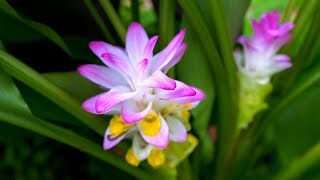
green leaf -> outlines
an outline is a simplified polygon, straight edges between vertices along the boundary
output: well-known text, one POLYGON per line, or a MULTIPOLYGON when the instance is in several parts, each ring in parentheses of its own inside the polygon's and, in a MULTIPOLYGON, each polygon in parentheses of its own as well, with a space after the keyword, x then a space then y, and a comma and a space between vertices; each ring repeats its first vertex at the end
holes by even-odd
POLYGON ((60 88, 66 92, 73 95, 74 98, 82 102, 93 96, 103 92, 103 90, 97 85, 93 83, 79 74, 79 73, 74 71, 72 72, 47 73, 43 74, 43 76, 48 79, 60 88))
POLYGON ((99 14, 92 1, 93 0, 83 0, 84 4, 86 5, 88 9, 91 14, 91 15, 95 21, 98 27, 99 27, 105 38, 106 39, 110 42, 108 43, 113 43, 115 42, 114 38, 113 38, 111 33, 105 23, 103 19, 99 14))
POLYGON ((40 74, 24 64, 9 54, 5 52, 0 50, 0 63, 2 66, 9 74, 30 87, 56 104, 67 112, 71 114, 85 124, 95 131, 99 134, 103 136, 106 128, 106 123, 101 119, 97 116, 88 113, 83 110, 79 101, 78 101, 70 95, 55 85, 50 81, 42 76, 40 74))
MULTIPOLYGON (((319 136, 314 134, 315 130, 312 129, 318 126, 319 115, 310 113, 317 113, 316 106, 317 98, 319 101, 319 93, 315 91, 310 95, 308 91, 317 86, 320 81, 320 64, 313 67, 303 74, 297 82, 283 98, 270 104, 271 108, 264 112, 264 116, 260 120, 258 125, 251 131, 247 134, 246 139, 241 139, 240 149, 242 149, 240 157, 236 162, 240 167, 242 162, 252 156, 252 151, 260 142, 262 136, 268 130, 269 139, 276 141, 278 139, 282 139, 281 144, 279 148, 285 148, 282 150, 289 150, 282 153, 280 152, 282 163, 288 163, 296 155, 307 148, 318 140, 319 136), (304 139, 305 143, 304 144, 300 138, 301 147, 298 147, 296 142, 300 139, 294 137, 299 136, 308 138, 308 140, 304 139), (309 128, 305 129, 306 135, 301 134, 302 128, 309 128), (288 137, 288 139, 284 140, 279 136, 288 137), (278 123, 283 125, 276 128, 278 123), (276 132, 280 132, 282 134, 277 134, 276 132), (307 116, 300 116, 304 114, 307 116), (289 140, 292 136, 293 139, 289 140), (291 134, 286 134, 287 132, 291 134), (292 132, 290 128, 292 128, 292 132)), ((242 173, 247 171, 243 169, 237 173, 242 173)), ((252 164, 252 159, 246 163, 248 164, 252 164)))
POLYGON ((121 20, 116 11, 112 5, 113 4, 109 1, 111 0, 99 0, 99 2, 103 9, 105 13, 108 17, 111 23, 115 29, 118 35, 123 42, 125 42, 126 32, 126 30, 121 20))
POLYGON ((290 164, 288 168, 278 174, 274 179, 278 180, 295 179, 300 179, 301 175, 313 166, 320 162, 320 142, 319 142, 309 150, 301 157, 297 159, 290 164))
POLYGON ((88 63, 97 64, 102 64, 102 63, 98 57, 89 49, 89 46, 88 46, 91 40, 89 38, 80 36, 66 36, 68 37, 63 37, 63 39, 69 48, 72 55, 72 58, 76 60, 80 60, 88 63))
POLYGON ((227 21, 228 25, 231 35, 233 42, 236 42, 236 38, 239 36, 242 31, 243 24, 245 15, 251 2, 251 0, 244 0, 240 1, 232 0, 224 0, 225 7, 227 16, 227 21))
POLYGON ((68 54, 71 54, 67 46, 61 37, 53 30, 49 27, 45 25, 19 16, 17 12, 4 0, 0 0, 0 20, 1 24, 0 33, 0 39, 13 42, 27 42, 46 38, 54 43, 62 49, 68 54))
MULTIPOLYGON (((54 122, 63 123, 83 128, 83 124, 79 124, 76 118, 49 100, 48 99, 22 83, 18 81, 16 83, 21 93, 28 105, 34 115, 41 118, 50 120, 54 122)), ((83 77, 77 72, 66 72, 62 73, 46 73, 42 75, 50 80, 57 86, 64 90, 66 92, 73 95, 74 98, 82 102, 90 97, 102 92, 103 91, 99 87, 83 77)))
POLYGON ((31 111, 33 115, 39 118, 47 120, 62 125, 67 125, 72 126, 78 128, 80 127, 84 129, 88 129, 83 124, 78 121, 75 117, 68 113, 45 97, 38 93, 37 92, 26 85, 18 81, 14 81, 24 99, 31 111))
POLYGON ((139 179, 150 179, 152 175, 145 172, 140 169, 135 168, 126 163, 124 159, 114 155, 109 151, 104 151, 102 147, 88 139, 84 138, 69 130, 60 127, 42 120, 33 116, 27 105, 22 98, 18 90, 9 76, 0 68, 0 80, 1 84, 0 89, 0 121, 6 122, 32 131, 61 142, 78 149, 102 160, 119 168, 135 177, 139 179))
POLYGON ((213 156, 213 145, 210 139, 208 134, 208 130, 211 118, 214 100, 215 100, 215 91, 213 81, 213 76, 208 64, 206 55, 202 48, 198 38, 189 27, 190 26, 185 18, 185 23, 182 24, 189 30, 186 33, 185 40, 188 46, 186 51, 181 61, 177 64, 176 68, 177 78, 190 85, 194 86, 203 90, 206 95, 206 99, 201 102, 198 107, 192 110, 193 118, 194 119, 192 123, 194 129, 196 133, 200 139, 201 156, 201 160, 208 161, 212 160, 213 156))
POLYGON ((308 89, 298 96, 295 100, 290 103, 280 112, 275 116, 274 122, 270 130, 269 134, 269 139, 270 143, 275 143, 280 154, 280 159, 284 166, 291 163, 292 160, 300 156, 316 143, 320 141, 319 126, 320 128, 320 114, 319 110, 320 94, 320 90, 319 85, 320 81, 318 81, 316 85, 308 89))

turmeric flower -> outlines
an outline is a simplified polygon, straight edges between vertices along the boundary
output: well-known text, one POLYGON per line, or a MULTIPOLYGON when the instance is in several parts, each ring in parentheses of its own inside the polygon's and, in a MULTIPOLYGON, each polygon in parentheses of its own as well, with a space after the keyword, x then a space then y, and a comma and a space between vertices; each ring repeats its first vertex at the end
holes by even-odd
MULTIPOLYGON (((126 38, 126 48, 116 47, 104 42, 98 41, 92 42, 88 45, 91 49, 101 60, 107 66, 93 65, 92 64, 80 66, 78 70, 83 76, 97 84, 107 91, 89 99, 83 103, 82 107, 90 113, 99 114, 117 114, 111 120, 105 134, 104 145, 104 149, 110 149, 125 137, 129 137, 133 138, 133 149, 128 152, 127 160, 135 164, 140 161, 146 159, 150 154, 159 154, 158 149, 165 148, 168 144, 169 140, 181 142, 186 140, 187 135, 187 131, 182 121, 177 118, 167 115, 168 107, 173 106, 180 106, 187 111, 191 108, 195 107, 201 100, 205 98, 205 94, 200 90, 168 77, 165 74, 170 68, 179 62, 186 48, 186 44, 182 42, 185 34, 185 30, 180 31, 167 46, 167 47, 157 54, 153 56, 153 50, 159 36, 154 36, 149 39, 143 27, 134 21, 129 27, 126 38), (160 113, 163 109, 165 113, 160 113)), ((183 111, 174 110, 177 115, 183 111)))
POLYGON ((263 84, 267 84, 273 74, 284 70, 292 66, 290 60, 289 56, 282 54, 276 54, 279 49, 284 45, 291 39, 291 35, 289 32, 294 26, 294 24, 290 22, 287 22, 280 25, 279 22, 280 20, 279 13, 275 11, 276 12, 267 13, 263 14, 259 22, 254 19, 251 21, 253 28, 253 37, 249 37, 241 36, 237 41, 244 46, 244 53, 236 52, 235 56, 237 63, 240 72, 246 75, 255 79, 258 83, 263 84))

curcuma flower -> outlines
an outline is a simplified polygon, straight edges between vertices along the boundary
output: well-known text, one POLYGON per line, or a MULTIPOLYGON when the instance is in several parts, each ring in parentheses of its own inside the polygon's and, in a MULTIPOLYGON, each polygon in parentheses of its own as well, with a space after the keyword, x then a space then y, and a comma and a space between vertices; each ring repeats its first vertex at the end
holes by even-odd
POLYGON ((292 66, 290 60, 289 56, 282 54, 276 54, 279 49, 290 40, 291 36, 289 32, 294 26, 294 24, 290 22, 287 22, 280 25, 279 22, 280 20, 279 13, 275 11, 276 12, 267 13, 263 14, 259 22, 254 19, 251 21, 253 28, 253 37, 247 37, 241 36, 237 41, 244 46, 244 53, 236 52, 235 57, 238 67, 241 73, 253 78, 260 84, 267 84, 269 81, 271 76, 276 73, 288 68, 292 66))
POLYGON ((185 30, 180 31, 167 46, 167 47, 157 54, 153 56, 153 50, 159 36, 154 36, 149 39, 143 27, 134 21, 129 27, 126 38, 126 48, 116 47, 104 42, 98 41, 92 42, 88 45, 91 49, 101 60, 107 66, 94 65, 90 64, 81 66, 77 69, 83 76, 97 84, 107 91, 107 92, 94 96, 83 103, 82 107, 90 113, 99 114, 114 114, 106 131, 103 145, 106 150, 111 148, 121 141, 124 137, 133 138, 133 144, 126 156, 127 161, 133 165, 138 165, 140 161, 147 159, 150 164, 154 166, 158 166, 162 164, 164 160, 164 155, 161 149, 166 148, 169 141, 184 142, 187 138, 187 130, 185 126, 185 119, 189 117, 189 110, 197 105, 201 100, 205 98, 205 94, 200 90, 194 87, 189 86, 179 81, 174 80, 165 75, 170 68, 179 62, 186 48, 186 44, 182 42, 185 34, 185 30))
POLYGON ((269 13, 264 13, 259 21, 251 20, 253 31, 253 37, 249 37, 241 36, 238 40, 244 47, 244 52, 236 51, 235 56, 236 62, 240 73, 239 78, 240 82, 239 87, 239 114, 237 122, 237 129, 238 133, 249 125, 253 121, 256 114, 262 110, 267 108, 268 104, 264 100, 272 90, 272 85, 270 81, 271 76, 276 73, 284 70, 292 66, 290 59, 287 55, 281 54, 277 54, 277 51, 290 40, 291 36, 289 32, 294 26, 294 24, 290 22, 279 24, 280 19, 279 14, 277 11, 269 13))

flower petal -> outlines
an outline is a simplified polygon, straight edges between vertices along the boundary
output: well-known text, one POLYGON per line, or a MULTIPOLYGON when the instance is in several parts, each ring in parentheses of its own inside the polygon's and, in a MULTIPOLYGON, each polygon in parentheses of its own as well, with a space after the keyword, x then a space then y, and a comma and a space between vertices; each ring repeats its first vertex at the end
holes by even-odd
POLYGON ((192 96, 187 96, 179 98, 170 99, 170 100, 172 103, 181 104, 187 104, 192 103, 203 100, 206 96, 200 89, 193 87, 192 87, 194 91, 195 89, 196 95, 192 96))
POLYGON ((148 59, 144 59, 140 62, 139 62, 138 66, 138 70, 139 76, 140 78, 144 77, 144 76, 146 73, 147 67, 149 63, 148 59))
POLYGON ((82 104, 82 108, 91 113, 96 114, 100 114, 102 113, 97 113, 96 110, 96 102, 99 97, 105 93, 103 93, 92 97, 87 100, 82 104))
POLYGON ((277 33, 277 37, 282 36, 289 32, 293 27, 294 29, 294 24, 291 22, 286 22, 285 24, 284 22, 278 30, 277 33))
POLYGON ((150 111, 152 107, 152 102, 149 102, 148 106, 143 110, 141 111, 138 110, 143 108, 138 108, 141 107, 141 104, 138 104, 140 103, 133 100, 131 100, 124 103, 121 109, 121 115, 124 121, 128 124, 130 124, 139 121, 149 114, 150 111))
POLYGON ((175 118, 171 116, 169 116, 166 118, 169 129, 170 134, 169 137, 171 141, 179 142, 183 142, 187 140, 187 131, 185 127, 182 122, 175 118))
POLYGON ((103 61, 106 65, 115 70, 117 70, 123 73, 124 74, 131 74, 132 72, 131 66, 124 60, 120 57, 116 55, 108 53, 104 53, 100 56, 103 58, 103 61))
MULTIPOLYGON (((105 93, 103 93, 92 97, 87 100, 82 104, 82 108, 91 113, 96 114, 101 114, 103 113, 97 113, 96 110, 96 102, 99 97, 105 93)), ((112 108, 106 113, 103 114, 117 114, 118 114, 120 110, 120 106, 116 106, 112 108)))
POLYGON ((176 82, 172 79, 170 78, 160 71, 156 71, 150 76, 141 82, 140 85, 151 88, 158 88, 168 90, 172 90, 176 88, 176 82))
POLYGON ((288 55, 281 54, 279 55, 274 56, 272 60, 271 61, 270 67, 268 69, 270 70, 268 70, 270 74, 273 74, 279 72, 283 70, 291 67, 292 65, 290 61, 290 57, 286 56, 288 55))
POLYGON ((168 45, 167 47, 156 55, 155 56, 152 63, 150 71, 152 73, 156 71, 160 70, 174 57, 182 42, 185 34, 185 30, 183 29, 178 33, 168 45))
POLYGON ((94 52, 97 57, 99 57, 104 63, 104 59, 100 56, 105 53, 116 55, 121 59, 127 62, 128 62, 128 57, 126 53, 123 48, 110 45, 110 44, 100 41, 93 41, 89 43, 89 45, 90 49, 94 52))
POLYGON ((144 52, 144 57, 142 58, 146 58, 150 60, 151 60, 153 56, 153 51, 156 43, 158 39, 158 36, 153 36, 153 38, 152 36, 145 47, 144 52))
POLYGON ((144 50, 149 40, 149 39, 144 29, 139 23, 135 22, 134 22, 129 26, 128 31, 126 37, 126 50, 131 62, 135 65, 139 62, 140 62, 143 57, 144 50))
POLYGON ((124 133, 123 135, 116 137, 111 134, 110 129, 109 127, 108 127, 105 133, 104 139, 103 142, 103 147, 105 150, 109 150, 110 149, 116 145, 124 138, 127 133, 124 133))
POLYGON ((168 72, 169 69, 178 63, 181 59, 185 51, 187 46, 186 43, 182 43, 174 56, 168 63, 168 64, 163 67, 162 70, 164 73, 168 72))
POLYGON ((139 130, 141 135, 146 142, 150 144, 159 148, 163 148, 167 147, 169 140, 169 129, 167 124, 163 118, 164 117, 160 116, 161 123, 161 127, 159 133, 155 136, 146 136, 142 131, 140 126, 140 122, 138 125, 139 130))
POLYGON ((196 95, 196 91, 191 87, 179 81, 175 81, 176 83, 176 88, 173 90, 160 90, 162 89, 156 90, 156 94, 158 98, 162 99, 166 99, 179 98, 189 96, 194 96, 196 95))
POLYGON ((140 134, 136 133, 133 138, 133 143, 132 145, 133 151, 136 157, 139 161, 143 161, 144 160, 148 157, 150 153, 153 148, 152 146, 147 143, 141 138, 140 134))
POLYGON ((99 113, 105 113, 117 105, 133 97, 138 93, 136 92, 130 92, 129 88, 123 86, 119 86, 117 87, 110 90, 110 91, 99 96, 96 102, 96 112, 99 113))
POLYGON ((109 89, 115 86, 118 86, 127 84, 126 80, 117 72, 111 69, 104 66, 89 64, 85 65, 83 65, 77 68, 77 69, 80 74, 88 79, 93 82, 105 88, 109 89))

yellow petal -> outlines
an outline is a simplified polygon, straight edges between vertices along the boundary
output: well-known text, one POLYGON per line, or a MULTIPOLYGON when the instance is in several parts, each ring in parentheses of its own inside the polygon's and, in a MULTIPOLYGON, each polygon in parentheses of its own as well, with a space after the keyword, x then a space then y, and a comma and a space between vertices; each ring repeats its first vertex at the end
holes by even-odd
POLYGON ((136 167, 138 166, 140 162, 136 157, 134 153, 132 148, 130 148, 127 153, 125 157, 126 161, 131 165, 136 167))
POLYGON ((147 159, 148 163, 153 167, 156 168, 164 164, 165 160, 165 155, 162 149, 154 148, 156 149, 153 149, 147 159))
POLYGON ((155 136, 159 133, 161 126, 160 117, 156 114, 157 113, 153 111, 147 115, 141 122, 141 129, 143 133, 147 136, 155 136))

